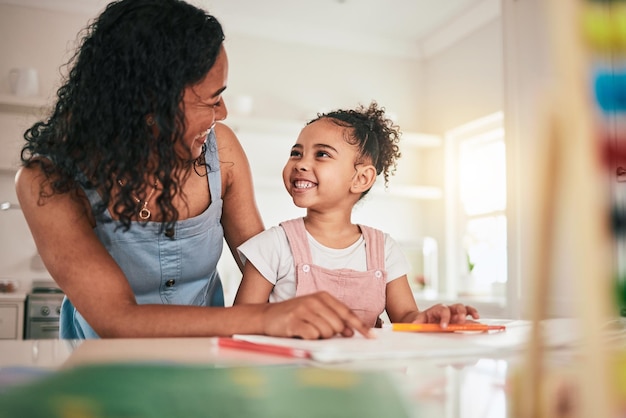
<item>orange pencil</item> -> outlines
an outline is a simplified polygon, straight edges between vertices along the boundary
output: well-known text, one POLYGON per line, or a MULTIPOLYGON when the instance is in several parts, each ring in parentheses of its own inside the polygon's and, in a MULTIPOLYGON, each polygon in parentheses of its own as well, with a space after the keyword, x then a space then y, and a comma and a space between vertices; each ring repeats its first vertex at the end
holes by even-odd
POLYGON ((449 324, 446 328, 442 328, 439 324, 427 323, 428 324, 405 323, 392 323, 392 331, 411 332, 447 332, 470 331, 479 331, 483 332, 490 331, 503 331, 507 328, 503 325, 489 325, 476 323, 456 324, 449 324))

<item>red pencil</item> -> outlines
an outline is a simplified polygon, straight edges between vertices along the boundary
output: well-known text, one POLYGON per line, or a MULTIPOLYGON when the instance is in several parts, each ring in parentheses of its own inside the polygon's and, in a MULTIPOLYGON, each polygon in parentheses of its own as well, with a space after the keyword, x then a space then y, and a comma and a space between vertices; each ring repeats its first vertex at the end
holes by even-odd
POLYGON ((283 346, 267 344, 255 343, 243 340, 236 340, 238 339, 220 337, 218 340, 218 347, 239 349, 263 353, 283 356, 295 358, 310 359, 312 358, 310 352, 306 350, 283 346))

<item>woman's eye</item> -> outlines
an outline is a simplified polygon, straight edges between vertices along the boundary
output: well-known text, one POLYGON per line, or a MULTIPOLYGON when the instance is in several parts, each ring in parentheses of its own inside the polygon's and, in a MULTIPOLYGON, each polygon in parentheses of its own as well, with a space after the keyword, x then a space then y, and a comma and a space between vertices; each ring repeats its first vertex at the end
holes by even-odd
POLYGON ((221 97, 219 100, 213 103, 201 102, 203 101, 199 102, 206 107, 209 108, 213 109, 213 108, 221 106, 222 102, 222 101, 221 97))

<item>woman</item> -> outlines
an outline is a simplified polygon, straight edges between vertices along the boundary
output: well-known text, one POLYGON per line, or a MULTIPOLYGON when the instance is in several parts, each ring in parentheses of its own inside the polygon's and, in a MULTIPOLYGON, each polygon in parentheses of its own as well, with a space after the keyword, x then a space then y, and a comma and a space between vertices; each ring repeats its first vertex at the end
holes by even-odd
POLYGON ((57 94, 58 99, 50 117, 28 129, 22 155, 23 166, 16 178, 17 195, 40 254, 50 274, 66 294, 61 313, 61 338, 206 336, 252 333, 309 338, 329 337, 338 333, 349 336, 356 330, 367 334, 366 328, 349 309, 330 296, 322 293, 279 304, 263 304, 224 308, 221 284, 216 268, 224 237, 241 268, 235 247, 264 229, 253 195, 251 175, 246 156, 232 130, 220 123, 228 114, 222 95, 227 85, 228 64, 222 28, 214 17, 180 0, 123 0, 111 3, 87 29, 80 48, 70 62, 71 72, 57 94))

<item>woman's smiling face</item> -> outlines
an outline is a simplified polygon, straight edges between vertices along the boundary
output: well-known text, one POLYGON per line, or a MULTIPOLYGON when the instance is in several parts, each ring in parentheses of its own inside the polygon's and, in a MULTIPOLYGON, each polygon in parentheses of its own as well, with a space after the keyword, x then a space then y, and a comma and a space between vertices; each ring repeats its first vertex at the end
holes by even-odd
POLYGON ((179 154, 191 160, 197 159, 200 155, 208 133, 215 123, 225 119, 228 112, 222 96, 223 92, 226 88, 228 73, 228 60, 224 47, 222 46, 213 66, 204 78, 199 83, 185 88, 183 96, 183 104, 185 116, 186 129, 183 139, 184 150, 179 149, 179 154))

